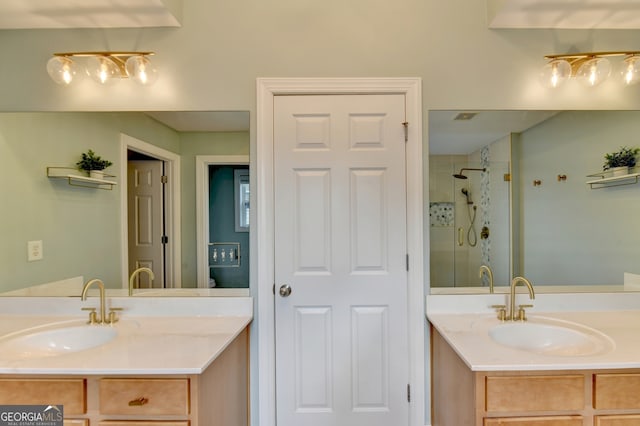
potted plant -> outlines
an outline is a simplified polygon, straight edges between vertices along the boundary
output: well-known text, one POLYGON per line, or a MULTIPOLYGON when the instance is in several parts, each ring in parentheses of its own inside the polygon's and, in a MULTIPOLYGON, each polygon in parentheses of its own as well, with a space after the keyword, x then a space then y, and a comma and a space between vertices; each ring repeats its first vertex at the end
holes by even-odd
POLYGON ((104 178, 104 174, 103 170, 108 167, 112 165, 111 161, 102 159, 100 156, 96 155, 93 150, 89 149, 86 153, 82 153, 81 158, 76 164, 79 170, 86 171, 90 177, 100 179, 104 178))
POLYGON ((603 167, 604 171, 611 171, 614 176, 624 175, 629 173, 629 168, 636 166, 636 158, 640 150, 640 148, 635 147, 633 148, 622 146, 619 151, 605 154, 605 162, 603 167))

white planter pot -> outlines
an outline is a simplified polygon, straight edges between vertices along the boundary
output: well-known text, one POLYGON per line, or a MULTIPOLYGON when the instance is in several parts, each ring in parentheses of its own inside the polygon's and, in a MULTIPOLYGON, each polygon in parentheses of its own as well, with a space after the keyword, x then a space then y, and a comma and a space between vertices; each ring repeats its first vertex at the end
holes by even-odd
POLYGON ((104 171, 92 170, 89 173, 89 177, 91 178, 104 180, 105 175, 104 171))
POLYGON ((621 167, 617 167, 609 169, 610 172, 612 172, 612 176, 622 176, 628 174, 629 174, 629 167, 625 166, 621 167))

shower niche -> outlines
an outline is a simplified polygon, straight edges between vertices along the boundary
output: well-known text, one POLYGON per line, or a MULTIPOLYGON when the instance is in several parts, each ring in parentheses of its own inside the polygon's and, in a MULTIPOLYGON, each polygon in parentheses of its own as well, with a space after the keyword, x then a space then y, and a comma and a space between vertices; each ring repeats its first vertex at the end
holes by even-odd
POLYGON ((509 218, 509 182, 504 180, 504 175, 509 173, 509 161, 491 161, 491 150, 488 146, 468 155, 430 155, 429 172, 430 282, 432 288, 445 287, 476 287, 487 286, 486 277, 480 278, 479 271, 481 265, 487 265, 498 274, 494 278, 495 283, 509 280, 508 274, 500 271, 509 271, 509 249, 510 245, 509 218))

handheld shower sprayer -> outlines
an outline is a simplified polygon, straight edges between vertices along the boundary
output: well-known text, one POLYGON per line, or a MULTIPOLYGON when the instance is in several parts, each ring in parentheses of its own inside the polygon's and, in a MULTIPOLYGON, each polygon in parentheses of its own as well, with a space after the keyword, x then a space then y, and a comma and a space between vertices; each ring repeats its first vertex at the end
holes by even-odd
POLYGON ((467 203, 468 205, 472 205, 473 203, 472 199, 471 201, 471 196, 468 189, 466 188, 462 188, 461 190, 462 194, 466 197, 467 203))

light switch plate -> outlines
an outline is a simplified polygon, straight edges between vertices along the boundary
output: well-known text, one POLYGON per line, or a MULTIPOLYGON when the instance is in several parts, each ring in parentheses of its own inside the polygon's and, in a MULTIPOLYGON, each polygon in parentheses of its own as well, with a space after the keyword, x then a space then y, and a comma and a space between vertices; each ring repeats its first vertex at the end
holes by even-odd
POLYGON ((36 241, 28 241, 28 261, 35 261, 43 259, 43 243, 41 239, 36 241))

